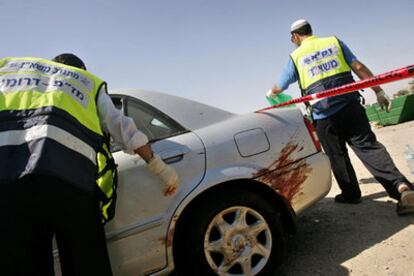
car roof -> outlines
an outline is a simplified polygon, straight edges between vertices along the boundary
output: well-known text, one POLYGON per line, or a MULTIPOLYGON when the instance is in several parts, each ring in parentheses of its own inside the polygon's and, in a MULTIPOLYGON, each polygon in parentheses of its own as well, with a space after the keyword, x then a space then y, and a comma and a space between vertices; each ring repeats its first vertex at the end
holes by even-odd
POLYGON ((181 97, 159 92, 136 89, 131 89, 127 90, 112 90, 109 94, 116 95, 124 95, 136 98, 147 103, 165 113, 186 128, 190 130, 199 129, 228 119, 237 115, 236 114, 211 106, 181 97))

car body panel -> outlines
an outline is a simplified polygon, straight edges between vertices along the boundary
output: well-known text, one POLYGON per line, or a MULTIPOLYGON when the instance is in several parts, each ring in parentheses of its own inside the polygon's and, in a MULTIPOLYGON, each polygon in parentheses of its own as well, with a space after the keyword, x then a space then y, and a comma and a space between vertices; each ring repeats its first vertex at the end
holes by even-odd
MULTIPOLYGON (((281 192, 278 188, 273 186, 278 181, 266 183, 266 180, 261 179, 256 175, 266 176, 267 173, 273 173, 274 176, 284 175, 286 172, 295 174, 296 169, 302 166, 295 166, 293 162, 288 171, 285 167, 279 168, 275 168, 262 174, 260 170, 251 166, 230 166, 222 167, 221 172, 218 168, 216 172, 209 172, 203 180, 202 184, 200 185, 187 196, 177 209, 173 217, 167 236, 167 249, 168 267, 158 272, 150 275, 166 275, 173 270, 174 266, 173 261, 173 252, 172 248, 175 223, 185 208, 198 196, 204 193, 210 189, 219 185, 225 185, 231 181, 239 179, 240 180, 250 179, 255 180, 255 185, 265 185, 271 187, 277 193, 281 192), (221 175, 221 178, 214 178, 213 175, 221 175)), ((326 195, 329 191, 331 187, 331 175, 329 159, 324 153, 320 152, 301 160, 300 165, 306 164, 306 171, 310 173, 305 175, 306 177, 301 178, 299 191, 295 194, 291 202, 293 204, 289 207, 295 207, 294 214, 300 216, 304 211, 326 195)), ((285 177, 283 183, 289 184, 285 177)), ((298 182, 294 181, 295 188, 298 182)), ((288 190, 291 186, 287 185, 288 190)))
POLYGON ((136 275, 137 271, 143 274, 166 266, 165 250, 166 240, 166 235, 171 218, 178 204, 194 187, 198 185, 204 176, 205 166, 205 151, 200 139, 194 134, 190 132, 154 143, 152 147, 153 151, 166 159, 178 172, 182 184, 178 192, 172 196, 165 196, 162 191, 163 184, 158 177, 147 170, 145 161, 137 155, 129 155, 122 152, 113 153, 115 160, 122 171, 119 175, 118 197, 115 217, 106 227, 106 231, 109 238, 108 246, 113 267, 114 273, 121 275, 136 275))
MULTIPOLYGON (((304 120, 300 112, 295 107, 279 112, 275 110, 264 113, 252 113, 241 115, 206 128, 199 129, 194 131, 202 139, 206 149, 207 171, 202 185, 206 187, 236 179, 248 179, 252 178, 267 184, 280 192, 288 201, 295 212, 299 213, 303 206, 307 206, 307 202, 312 200, 307 198, 308 190, 301 188, 308 176, 313 174, 309 162, 304 159, 317 153, 316 149, 306 127, 304 127, 304 120), (236 142, 231 137, 242 131, 258 129, 264 132, 271 145, 269 150, 249 156, 244 156, 239 152, 236 142), (301 193, 300 197, 292 201, 297 193, 301 193), (280 170, 285 173, 284 178, 279 176, 281 174, 280 170)), ((323 179, 327 181, 320 181, 322 186, 318 192, 323 194, 330 185, 330 173, 323 173, 323 179)), ((257 140, 252 140, 250 144, 255 145, 257 140)), ((326 172, 329 172, 329 163, 324 163, 328 166, 326 172)), ((315 196, 311 192, 310 197, 315 196)))
MULTIPOLYGON (((285 197, 291 208, 298 214, 322 197, 330 190, 330 180, 329 162, 324 154, 317 152, 312 140, 303 122, 303 117, 298 109, 292 108, 276 110, 260 113, 252 113, 237 115, 191 101, 173 96, 153 92, 127 91, 120 94, 136 97, 165 113, 181 124, 202 141, 205 151, 198 150, 198 160, 204 159, 204 174, 189 184, 182 177, 183 172, 182 168, 176 167, 184 186, 180 186, 180 191, 174 198, 175 204, 171 202, 171 206, 163 206, 167 211, 150 221, 155 225, 154 229, 149 229, 154 235, 147 236, 142 232, 144 243, 137 241, 132 249, 151 247, 151 250, 146 250, 144 254, 158 260, 154 263, 149 262, 146 257, 128 269, 121 269, 123 275, 133 275, 138 272, 145 274, 152 270, 143 268, 144 266, 161 268, 163 264, 168 267, 161 274, 168 271, 173 267, 172 260, 172 248, 175 223, 181 212, 196 196, 217 185, 239 179, 253 179, 272 188, 279 194, 285 197), (324 181, 317 181, 316 175, 323 176, 324 181), (157 218, 163 220, 158 225, 157 218)), ((112 261, 118 263, 119 250, 127 245, 120 243, 117 249, 109 243, 112 261)), ((146 196, 147 200, 142 201, 143 208, 160 198, 152 196, 161 190, 154 190, 146 196)), ((117 228, 118 215, 128 210, 131 206, 117 205, 117 216, 113 223, 117 228)), ((135 179, 144 176, 148 172, 137 172, 135 179)), ((152 147, 157 152, 156 146, 158 142, 152 147)), ((124 197, 132 197, 129 193, 124 197)), ((190 162, 193 167, 196 162, 190 162)), ((121 161, 120 166, 125 166, 121 161)), ((120 196, 119 201, 124 201, 120 196)))
POLYGON ((115 275, 167 275, 174 268, 173 251, 175 228, 180 216, 193 201, 213 188, 224 187, 229 183, 239 183, 246 181, 258 187, 264 187, 273 193, 274 198, 281 198, 288 209, 292 211, 292 220, 317 201, 326 195, 331 185, 331 176, 329 162, 325 154, 317 150, 306 126, 300 110, 296 108, 274 109, 259 113, 236 114, 178 97, 162 93, 138 90, 115 91, 115 97, 121 97, 138 99, 171 118, 186 130, 175 135, 157 140, 152 145, 152 149, 177 170, 180 180, 180 186, 177 193, 168 197, 163 195, 161 181, 146 169, 146 164, 140 157, 119 152, 114 153, 114 157, 119 167, 119 177, 118 198, 115 218, 106 225, 109 252, 113 269, 115 275))
POLYGON ((234 138, 239 154, 243 157, 248 157, 265 152, 270 150, 270 143, 268 138, 264 130, 260 128, 254 128, 256 129, 245 130, 235 134, 234 138), (254 143, 251 142, 254 141, 254 143))
POLYGON ((184 98, 154 91, 138 90, 120 90, 112 92, 115 94, 121 94, 137 98, 149 104, 167 114, 187 129, 192 130, 208 126, 221 121, 222 121, 238 115, 227 111, 184 98))

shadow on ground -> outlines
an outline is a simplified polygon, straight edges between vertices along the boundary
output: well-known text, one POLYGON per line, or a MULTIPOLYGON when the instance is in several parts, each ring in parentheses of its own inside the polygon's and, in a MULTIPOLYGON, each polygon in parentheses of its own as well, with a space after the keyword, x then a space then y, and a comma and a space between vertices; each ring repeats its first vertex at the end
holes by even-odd
POLYGON ((350 275, 349 270, 340 264, 356 256, 365 250, 385 240, 414 222, 414 215, 403 217, 396 216, 395 203, 390 201, 377 201, 376 199, 388 196, 384 191, 364 197, 362 203, 357 205, 349 205, 334 203, 333 198, 325 198, 318 203, 302 217, 298 219, 297 232, 294 236, 287 238, 287 253, 276 275, 350 275))

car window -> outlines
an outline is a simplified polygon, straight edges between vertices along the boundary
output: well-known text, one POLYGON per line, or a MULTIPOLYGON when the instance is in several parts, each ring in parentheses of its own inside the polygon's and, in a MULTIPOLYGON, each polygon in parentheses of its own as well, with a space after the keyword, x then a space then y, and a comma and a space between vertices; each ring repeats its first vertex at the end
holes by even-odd
MULTIPOLYGON (((138 129, 146 134, 150 142, 181 134, 188 131, 168 116, 160 111, 142 101, 129 97, 118 95, 112 95, 111 98, 116 108, 122 111, 126 115, 133 119, 138 129)), ((111 145, 111 152, 115 152, 121 150, 121 146, 113 142, 111 145)))
POLYGON ((122 99, 120 98, 111 97, 112 100, 116 109, 122 110, 122 99))
POLYGON ((157 140, 176 135, 183 132, 184 129, 166 115, 158 110, 142 102, 138 101, 134 99, 128 98, 126 102, 126 115, 134 119, 136 125, 138 129, 145 133, 148 137, 150 141, 157 140))
POLYGON ((128 99, 126 103, 126 115, 134 119, 137 128, 143 132, 147 135, 149 140, 157 140, 172 136, 182 132, 182 128, 178 126, 162 113, 155 109, 149 106, 132 99, 128 99))

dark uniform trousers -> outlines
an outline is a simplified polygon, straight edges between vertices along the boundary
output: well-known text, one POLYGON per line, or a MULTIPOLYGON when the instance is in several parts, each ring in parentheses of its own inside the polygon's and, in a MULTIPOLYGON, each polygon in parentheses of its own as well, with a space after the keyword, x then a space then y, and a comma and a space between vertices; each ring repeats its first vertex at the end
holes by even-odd
POLYGON ((54 275, 53 265, 52 244, 53 235, 55 235, 59 251, 62 271, 63 276, 88 275, 112 275, 106 244, 105 235, 102 225, 97 201, 92 193, 83 191, 54 177, 35 175, 29 175, 14 183, 0 183, 0 263, 1 275, 14 276, 43 276, 54 275))
POLYGON ((342 191, 343 196, 350 199, 360 198, 361 193, 355 171, 352 165, 347 151, 346 144, 348 144, 369 171, 375 178, 385 189, 391 197, 398 200, 400 196, 397 189, 397 185, 402 182, 409 183, 396 167, 388 152, 382 144, 378 142, 375 135, 372 131, 366 115, 365 110, 359 102, 352 102, 342 109, 333 115, 325 119, 314 121, 316 130, 324 151, 329 157, 333 173, 342 191))

